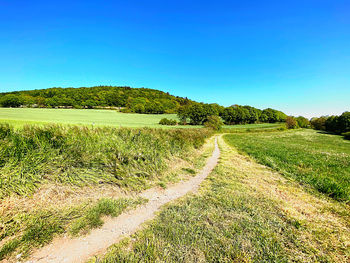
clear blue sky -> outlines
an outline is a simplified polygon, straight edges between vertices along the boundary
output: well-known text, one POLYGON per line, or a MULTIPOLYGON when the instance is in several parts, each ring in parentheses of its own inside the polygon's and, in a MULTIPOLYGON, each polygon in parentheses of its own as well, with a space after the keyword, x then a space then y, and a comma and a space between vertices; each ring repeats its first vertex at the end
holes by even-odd
POLYGON ((74 87, 100 85, 125 85, 158 89, 199 101, 214 102, 227 106, 233 104, 251 105, 260 108, 273 107, 294 115, 315 116, 325 114, 337 114, 350 109, 350 2, 346 0, 325 0, 228 1, 150 0, 100 1, 78 0, 74 1, 0 0, 0 91, 5 91, 59 87, 74 87))

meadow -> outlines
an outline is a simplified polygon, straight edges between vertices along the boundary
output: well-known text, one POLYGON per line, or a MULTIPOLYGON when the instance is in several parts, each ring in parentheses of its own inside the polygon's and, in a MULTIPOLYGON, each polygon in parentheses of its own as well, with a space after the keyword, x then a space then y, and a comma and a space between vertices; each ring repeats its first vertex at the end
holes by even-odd
POLYGON ((319 191, 337 200, 348 202, 350 201, 350 142, 337 135, 333 135, 309 129, 302 129, 302 130, 274 133, 245 134, 225 135, 226 141, 240 150, 240 151, 249 155, 262 164, 267 166, 287 176, 295 179, 305 185, 310 186, 319 191))
POLYGON ((45 124, 49 123, 82 125, 89 126, 102 126, 125 127, 163 127, 157 123, 163 118, 177 119, 176 114, 145 114, 123 113, 113 110, 81 109, 56 109, 24 108, 0 108, 0 121, 8 123, 17 127, 21 127, 26 124, 45 124))

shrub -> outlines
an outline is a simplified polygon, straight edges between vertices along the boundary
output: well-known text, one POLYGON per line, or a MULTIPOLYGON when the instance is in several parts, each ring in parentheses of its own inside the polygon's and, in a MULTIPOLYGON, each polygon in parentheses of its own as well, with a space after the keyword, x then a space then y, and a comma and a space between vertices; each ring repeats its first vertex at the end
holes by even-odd
POLYGON ((293 129, 298 128, 298 124, 296 118, 295 118, 292 116, 287 116, 285 121, 286 123, 287 130, 288 129, 293 129))
POLYGON ((175 120, 164 118, 162 118, 159 122, 160 125, 168 125, 172 126, 177 125, 177 121, 175 120))
POLYGON ((223 123, 220 117, 216 116, 210 116, 206 119, 208 120, 204 123, 205 127, 210 128, 214 130, 220 130, 223 124, 223 123))

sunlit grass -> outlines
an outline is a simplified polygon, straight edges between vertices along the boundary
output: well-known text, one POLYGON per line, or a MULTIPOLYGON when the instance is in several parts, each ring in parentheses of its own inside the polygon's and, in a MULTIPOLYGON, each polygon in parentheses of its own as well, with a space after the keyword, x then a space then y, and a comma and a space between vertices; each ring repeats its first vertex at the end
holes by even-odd
MULTIPOLYGON (((106 254, 93 258, 89 262, 93 263, 132 262, 346 262, 348 250, 344 244, 348 238, 349 229, 343 224, 337 222, 331 212, 325 212, 323 207, 317 202, 323 202, 303 191, 299 186, 287 181, 281 181, 282 177, 240 155, 233 149, 221 141, 222 156, 219 163, 207 180, 203 182, 199 193, 189 195, 163 208, 157 217, 134 235, 111 247, 106 254), (315 204, 315 210, 308 211, 312 220, 304 222, 304 209, 309 208, 315 204), (281 196, 289 194, 289 199, 281 200, 281 196), (318 218, 319 213, 325 214, 325 218, 318 218), (290 209, 294 214, 289 213, 285 208, 290 209), (260 180, 265 184, 254 183, 260 180)), ((349 217, 349 212, 344 212, 344 220, 349 217)), ((330 209, 332 205, 327 202, 323 204, 330 209)), ((342 209, 339 204, 334 204, 335 209, 342 209)))
POLYGON ((344 140, 341 136, 326 134, 308 129, 301 130, 279 133, 239 134, 229 135, 225 135, 225 139, 240 150, 249 154, 261 163, 270 167, 278 171, 287 176, 293 177, 300 182, 313 187, 319 191, 339 200, 350 202, 350 141, 344 140))
MULTIPOLYGON (((114 110, 79 109, 54 109, 22 108, 0 108, 0 122, 7 122, 17 127, 21 127, 26 124, 43 124, 47 123, 64 124, 83 125, 91 127, 96 126, 131 127, 142 127, 163 128, 167 128, 167 126, 161 125, 158 124, 161 119, 165 118, 177 120, 176 114, 161 114, 163 115, 151 114, 121 113, 114 110)), ((194 128, 188 125, 186 126, 175 126, 181 128, 194 128)))
MULTIPOLYGON (((79 109, 69 109, 25 108, 0 108, 0 123, 8 123, 17 128, 22 128, 24 125, 29 124, 44 125, 50 123, 65 125, 82 125, 90 127, 102 126, 123 127, 147 127, 168 129, 179 128, 200 128, 203 126, 186 125, 168 126, 158 124, 162 117, 179 121, 176 114, 146 114, 124 113, 118 112, 114 110, 79 109)), ((280 124, 266 123, 261 124, 229 125, 223 127, 234 130, 237 129, 268 129, 277 128, 281 126, 280 124)))

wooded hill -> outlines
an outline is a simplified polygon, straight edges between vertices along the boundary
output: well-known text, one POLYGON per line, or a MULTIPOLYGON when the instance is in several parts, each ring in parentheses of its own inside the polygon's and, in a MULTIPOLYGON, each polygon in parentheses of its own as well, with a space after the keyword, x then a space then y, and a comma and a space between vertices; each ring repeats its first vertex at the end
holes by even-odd
POLYGON ((192 103, 189 99, 171 95, 162 91, 152 89, 108 86, 94 86, 96 87, 66 88, 54 88, 35 90, 10 92, 6 93, 0 93, 0 106, 5 107, 18 107, 22 106, 29 107, 45 107, 49 108, 60 107, 86 108, 103 107, 120 107, 125 108, 124 111, 130 112, 156 114, 169 113, 176 113, 179 107, 192 103))
POLYGON ((235 124, 265 122, 271 123, 284 121, 287 117, 283 112, 269 108, 262 110, 249 106, 232 105, 226 108, 217 104, 209 104, 199 103, 182 97, 174 96, 158 90, 142 88, 119 87, 113 86, 97 86, 88 88, 84 87, 78 88, 53 88, 37 90, 8 92, 9 93, 0 93, 0 106, 5 107, 42 107, 51 108, 60 107, 83 108, 114 107, 120 107, 122 112, 129 112, 151 114, 176 113, 183 124, 187 123, 199 125, 203 124, 209 116, 220 116, 226 124, 235 124))

